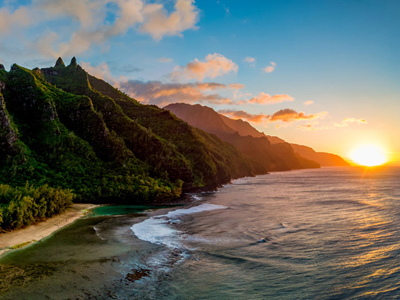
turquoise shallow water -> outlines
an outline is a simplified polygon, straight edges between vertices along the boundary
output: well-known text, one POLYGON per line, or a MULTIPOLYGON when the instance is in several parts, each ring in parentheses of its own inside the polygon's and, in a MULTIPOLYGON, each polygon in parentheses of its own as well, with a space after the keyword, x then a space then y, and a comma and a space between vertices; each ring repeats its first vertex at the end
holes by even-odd
POLYGON ((387 168, 375 169, 349 168, 330 168, 285 172, 237 180, 215 193, 194 195, 199 199, 192 205, 115 216, 99 216, 81 220, 42 243, 8 256, 0 261, 0 275, 19 272, 14 287, 0 294, 0 299, 396 299, 400 298, 400 168, 387 168))

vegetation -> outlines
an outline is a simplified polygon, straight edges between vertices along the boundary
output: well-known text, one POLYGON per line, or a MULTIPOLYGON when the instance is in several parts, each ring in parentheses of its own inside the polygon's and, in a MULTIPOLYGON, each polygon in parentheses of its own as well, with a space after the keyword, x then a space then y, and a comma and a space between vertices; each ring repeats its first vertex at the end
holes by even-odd
POLYGON ((55 215, 64 212, 72 203, 74 196, 71 190, 65 190, 58 188, 51 188, 46 185, 41 186, 37 188, 31 185, 27 184, 23 187, 18 187, 14 188, 8 185, 0 185, 0 229, 5 230, 16 229, 27 226, 55 215))
POLYGON ((180 180, 184 182, 183 188, 187 191, 200 188, 213 189, 224 183, 241 176, 250 176, 255 174, 250 162, 231 145, 190 126, 170 113, 155 106, 143 105, 114 88, 107 83, 88 74, 73 60, 69 66, 65 67, 61 64, 55 67, 41 70, 43 78, 60 88, 76 95, 90 97, 96 110, 102 114, 105 124, 122 138, 126 146, 136 157, 150 166, 150 175, 172 181, 180 180))
POLYGON ((196 189, 213 189, 237 177, 254 175, 257 168, 234 147, 214 136, 192 127, 168 112, 153 106, 142 105, 103 81, 89 75, 73 60, 67 68, 59 58, 54 68, 29 70, 14 64, 9 72, 0 68, 0 229, 7 230, 23 227, 64 211, 73 202, 120 203, 135 204, 153 202, 163 202, 177 198, 185 191, 196 189))

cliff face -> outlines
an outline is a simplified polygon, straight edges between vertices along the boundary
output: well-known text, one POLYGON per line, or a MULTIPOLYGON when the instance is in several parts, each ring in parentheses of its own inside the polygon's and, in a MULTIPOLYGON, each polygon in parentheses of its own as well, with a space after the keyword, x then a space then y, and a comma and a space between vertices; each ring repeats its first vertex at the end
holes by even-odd
POLYGON ((272 144, 264 134, 260 133, 247 122, 232 120, 220 115, 210 108, 199 105, 180 104, 169 104, 165 109, 170 111, 193 126, 196 126, 201 129, 215 134, 223 140, 233 145, 239 150, 265 170, 270 171, 280 171, 305 168, 318 168, 319 166, 316 162, 306 159, 296 154, 288 143, 272 144), (234 129, 228 126, 228 123, 236 128, 234 129), (256 132, 257 137, 253 136, 256 132))

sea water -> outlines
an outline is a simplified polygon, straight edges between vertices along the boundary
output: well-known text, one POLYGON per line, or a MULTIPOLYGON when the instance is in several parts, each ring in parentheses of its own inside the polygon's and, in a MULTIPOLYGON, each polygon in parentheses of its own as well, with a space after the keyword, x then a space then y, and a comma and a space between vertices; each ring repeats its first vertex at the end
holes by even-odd
POLYGON ((55 236, 58 240, 48 240, 40 249, 33 246, 28 259, 26 253, 0 261, 0 265, 22 269, 27 268, 50 268, 48 274, 0 294, 0 299, 60 299, 396 299, 400 298, 400 167, 367 168, 343 167, 283 172, 237 180, 214 193, 195 194, 197 201, 188 206, 147 211, 145 215, 132 215, 104 217, 83 220, 55 236), (54 252, 61 244, 63 251, 58 256, 54 252), (62 284, 63 288, 47 285, 52 282, 62 284), (79 237, 72 238, 77 232, 82 232, 79 237))

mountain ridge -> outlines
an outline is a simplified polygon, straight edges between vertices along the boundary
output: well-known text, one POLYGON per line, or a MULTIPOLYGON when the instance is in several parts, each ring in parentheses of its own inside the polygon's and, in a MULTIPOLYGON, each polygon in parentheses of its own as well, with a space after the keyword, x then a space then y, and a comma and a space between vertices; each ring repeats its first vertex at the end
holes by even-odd
MULTIPOLYGON (((201 129, 215 134, 223 140, 234 145, 240 151, 250 157, 269 171, 289 170, 307 168, 320 168, 319 164, 295 154, 293 150, 288 143, 275 144, 271 144, 267 136, 263 135, 256 137, 249 135, 243 136, 237 131, 229 127, 227 128, 222 116, 210 108, 199 105, 192 105, 181 103, 177 104, 171 104, 163 108, 169 110, 173 113, 193 126, 197 126, 201 129), (208 123, 211 119, 215 123, 208 123), (223 122, 224 126, 219 125, 223 122)), ((241 125, 245 124, 242 121, 241 125)))
MULTIPOLYGON (((279 144, 289 144, 295 153, 299 156, 307 160, 314 161, 322 166, 348 166, 350 165, 339 156, 331 153, 315 152, 312 148, 305 146, 296 144, 288 143, 279 137, 267 135, 259 131, 253 127, 247 122, 240 119, 236 120, 227 117, 216 112, 210 108, 198 104, 194 105, 179 103, 174 103, 163 108, 169 109, 179 117, 187 121, 194 126, 200 126, 199 128, 212 133, 221 134, 228 135, 233 130, 243 137, 247 136, 251 136, 255 138, 267 138, 270 142, 272 146, 279 144), (227 130, 220 127, 217 122, 205 125, 199 120, 206 112, 214 114, 213 119, 217 119, 217 115, 231 130, 227 130)), ((210 120, 209 115, 206 120, 210 120)))

